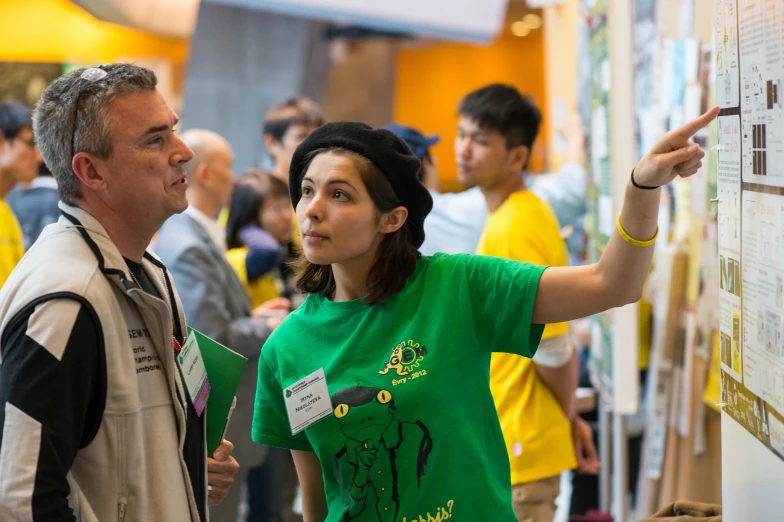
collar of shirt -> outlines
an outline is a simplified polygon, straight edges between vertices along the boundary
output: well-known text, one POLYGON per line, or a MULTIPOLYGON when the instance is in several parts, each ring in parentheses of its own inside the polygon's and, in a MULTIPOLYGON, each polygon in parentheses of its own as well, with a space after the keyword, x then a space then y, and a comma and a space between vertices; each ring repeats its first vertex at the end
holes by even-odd
POLYGON ((225 228, 221 225, 215 219, 208 216, 191 205, 189 205, 185 212, 204 228, 208 235, 221 252, 225 253, 227 251, 227 247, 225 235, 225 228))

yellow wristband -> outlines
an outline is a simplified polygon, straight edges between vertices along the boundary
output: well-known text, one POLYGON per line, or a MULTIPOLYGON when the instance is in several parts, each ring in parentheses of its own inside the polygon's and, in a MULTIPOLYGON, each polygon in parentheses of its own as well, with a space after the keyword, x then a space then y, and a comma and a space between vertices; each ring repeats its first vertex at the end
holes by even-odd
POLYGON ((656 230, 656 231, 653 237, 648 240, 643 241, 635 239, 628 234, 624 229, 621 224, 620 219, 619 215, 616 223, 617 229, 624 240, 630 244, 634 246, 641 247, 647 247, 653 245, 657 237, 658 233, 658 224, 656 230))

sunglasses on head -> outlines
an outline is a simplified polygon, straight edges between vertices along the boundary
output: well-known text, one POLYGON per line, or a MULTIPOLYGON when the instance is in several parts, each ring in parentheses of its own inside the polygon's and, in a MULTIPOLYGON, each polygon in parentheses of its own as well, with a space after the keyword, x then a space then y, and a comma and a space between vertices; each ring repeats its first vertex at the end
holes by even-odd
MULTIPOLYGON (((108 75, 108 71, 104 68, 108 67, 108 64, 104 64, 97 67, 91 67, 84 70, 80 76, 81 79, 89 83, 100 81, 108 75)), ((82 96, 85 90, 84 87, 88 83, 81 83, 73 106, 72 121, 72 138, 71 143, 72 149, 71 157, 75 156, 75 131, 76 131, 79 108, 82 96)))

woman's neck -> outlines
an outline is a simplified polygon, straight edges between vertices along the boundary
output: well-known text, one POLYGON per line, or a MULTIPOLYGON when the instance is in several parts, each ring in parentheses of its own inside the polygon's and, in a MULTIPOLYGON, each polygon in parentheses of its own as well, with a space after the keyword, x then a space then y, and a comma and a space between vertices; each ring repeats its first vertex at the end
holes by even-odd
POLYGON ((378 250, 378 245, 374 245, 374 248, 362 256, 340 263, 331 264, 336 287, 332 300, 336 302, 355 300, 364 297, 367 293, 367 286, 368 276, 375 263, 378 250))
POLYGON ((334 295, 331 299, 336 302, 340 302, 353 300, 361 298, 365 296, 367 289, 367 271, 363 276, 354 272, 349 268, 342 264, 340 265, 332 265, 332 268, 336 286, 334 295))

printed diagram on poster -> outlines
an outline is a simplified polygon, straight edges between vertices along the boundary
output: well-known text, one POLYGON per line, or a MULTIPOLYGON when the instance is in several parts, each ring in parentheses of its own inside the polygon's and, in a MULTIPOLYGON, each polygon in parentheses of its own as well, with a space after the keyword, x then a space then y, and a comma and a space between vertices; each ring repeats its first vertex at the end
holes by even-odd
POLYGON ((746 182, 784 187, 784 92, 781 87, 784 76, 784 61, 780 58, 784 52, 784 41, 781 37, 781 21, 784 14, 784 0, 778 0, 762 2, 745 0, 740 11, 739 25, 744 36, 740 41, 741 67, 741 93, 743 141, 743 155, 742 178, 746 182))
POLYGON ((742 361, 741 324, 741 218, 740 191, 740 120, 737 115, 720 117, 717 124, 719 141, 718 162, 718 239, 719 261, 719 327, 720 333, 719 338, 722 368, 737 380, 741 382, 742 361))
POLYGON ((735 107, 739 106, 739 70, 738 47, 737 16, 737 5, 736 0, 717 0, 714 9, 716 20, 715 24, 716 66, 716 94, 717 102, 721 108, 735 107))
POLYGON ((784 312, 784 196, 743 191, 743 262, 743 380, 747 389, 758 396, 779 411, 784 411, 784 340, 782 336, 784 312))

